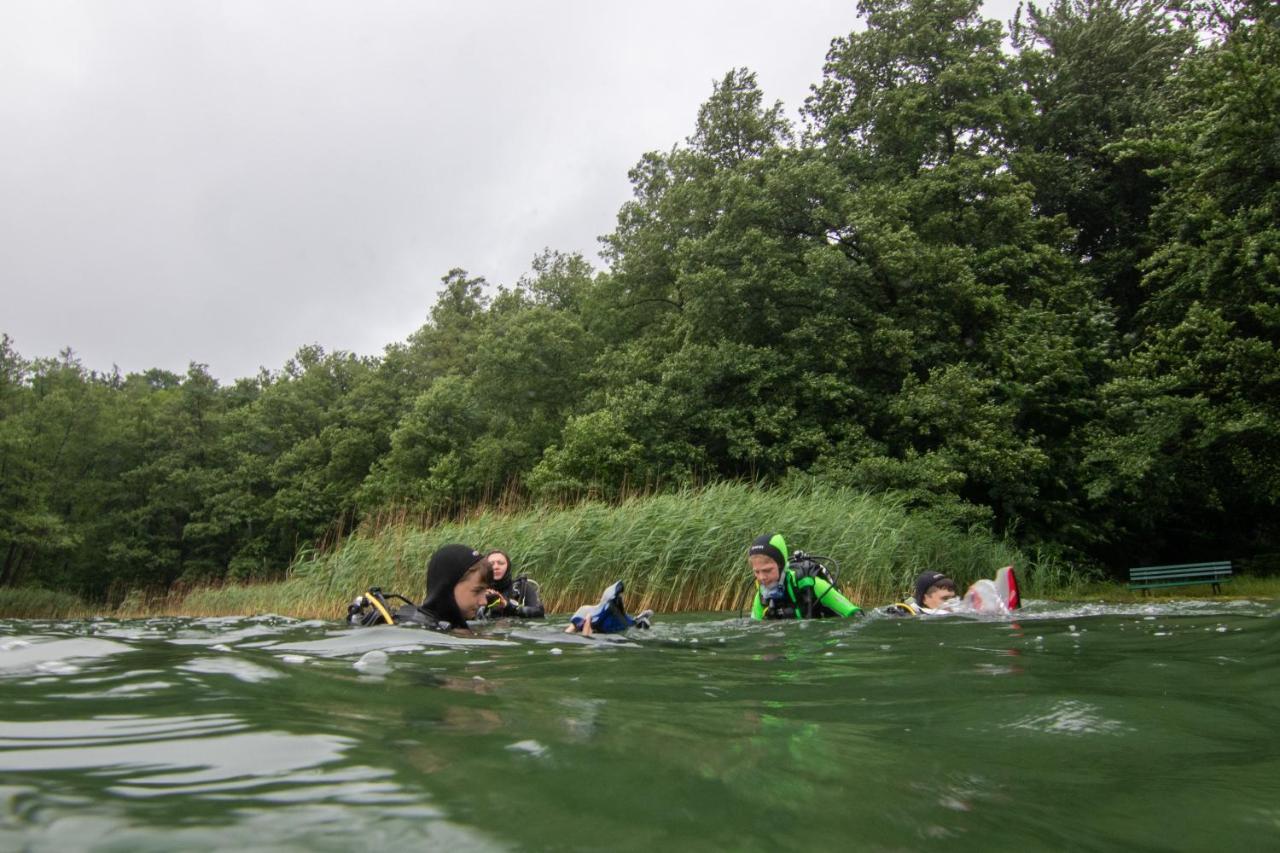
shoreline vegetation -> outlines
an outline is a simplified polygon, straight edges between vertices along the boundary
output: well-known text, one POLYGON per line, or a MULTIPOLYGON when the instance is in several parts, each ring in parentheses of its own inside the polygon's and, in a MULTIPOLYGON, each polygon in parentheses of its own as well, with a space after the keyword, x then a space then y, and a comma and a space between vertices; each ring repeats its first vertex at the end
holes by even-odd
POLYGON ((196 360, 186 370, 91 371, 69 347, 54 357, 26 358, 0 329, 0 612, 77 612, 77 601, 107 602, 121 614, 273 612, 333 618, 368 584, 418 598, 427 553, 447 540, 505 549, 543 585, 553 611, 595 600, 607 580, 626 580, 628 605, 667 611, 735 608, 746 588, 745 543, 768 527, 794 546, 838 559, 841 587, 860 604, 896 600, 921 568, 946 569, 961 585, 1014 563, 1029 597, 1073 598, 1104 578, 1124 586, 1127 567, 1232 559, 1241 574, 1280 575, 1280 110, 1280 3, 1252 0, 1194 3, 1052 0, 1006 24, 983 17, 979 1, 863 0, 857 30, 835 35, 797 123, 744 66, 714 80, 684 142, 639 154, 615 228, 601 237, 600 268, 581 254, 546 247, 516 281, 494 282, 459 267, 444 273, 418 328, 374 356, 304 345, 282 367, 224 383, 196 360))
MULTIPOLYGON (((634 497, 615 504, 589 500, 570 507, 483 508, 460 520, 421 525, 402 517, 362 528, 329 550, 303 555, 282 581, 200 587, 149 597, 136 590, 115 607, 88 603, 68 593, 34 588, 0 590, 0 618, 51 618, 278 615, 339 621, 349 600, 373 585, 419 600, 427 557, 440 545, 461 540, 482 549, 501 548, 512 554, 515 571, 539 580, 550 613, 565 613, 596 598, 607 584, 624 579, 630 609, 652 608, 661 613, 740 610, 749 592, 750 575, 745 562, 745 545, 766 526, 784 533, 792 549, 835 559, 839 587, 866 609, 898 600, 920 569, 937 568, 966 585, 1010 563, 1016 566, 1024 597, 1098 601, 1129 601, 1208 597, 1206 587, 1159 589, 1150 598, 1051 556, 1027 553, 979 528, 963 531, 926 512, 908 510, 900 500, 816 484, 765 489, 739 484, 721 484, 676 493, 634 497)), ((1216 598, 1271 597, 1280 593, 1280 579, 1238 577, 1216 598)))

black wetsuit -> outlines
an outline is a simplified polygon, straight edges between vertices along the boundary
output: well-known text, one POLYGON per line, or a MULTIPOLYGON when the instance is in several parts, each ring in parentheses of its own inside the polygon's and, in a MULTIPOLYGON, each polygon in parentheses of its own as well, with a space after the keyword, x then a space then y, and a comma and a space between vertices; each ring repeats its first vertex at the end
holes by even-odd
POLYGON ((501 595, 501 600, 495 600, 484 607, 485 618, 519 617, 524 618, 543 618, 546 610, 541 602, 538 583, 525 575, 512 579, 510 570, 502 579, 494 582, 493 589, 501 595))
MULTIPOLYGON (((480 553, 466 545, 446 545, 436 551, 429 562, 427 573, 427 597, 420 606, 412 609, 418 613, 406 613, 406 622, 413 622, 434 630, 445 631, 468 628, 466 618, 457 605, 453 589, 466 574, 468 569, 483 557, 480 553)), ((403 608, 395 614, 399 622, 402 613, 411 609, 403 608)))

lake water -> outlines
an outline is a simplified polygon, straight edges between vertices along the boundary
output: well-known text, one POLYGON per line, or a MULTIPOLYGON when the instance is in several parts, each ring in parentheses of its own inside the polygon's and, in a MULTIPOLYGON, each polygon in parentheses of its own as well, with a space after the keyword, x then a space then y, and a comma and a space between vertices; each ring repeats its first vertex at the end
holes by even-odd
POLYGON ((457 639, 409 628, 348 629, 337 624, 270 617, 70 622, 0 621, 0 850, 693 850, 1280 849, 1280 615, 1274 603, 1224 602, 1139 605, 1032 605, 1014 621, 872 619, 760 625, 718 615, 673 617, 617 642, 565 637, 556 623, 487 626, 480 639, 457 639))

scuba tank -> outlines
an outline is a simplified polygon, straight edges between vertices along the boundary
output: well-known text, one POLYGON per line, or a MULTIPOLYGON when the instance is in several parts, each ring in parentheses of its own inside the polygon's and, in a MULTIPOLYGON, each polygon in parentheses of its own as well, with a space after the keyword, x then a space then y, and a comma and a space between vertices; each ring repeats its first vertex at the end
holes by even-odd
POLYGON ((795 574, 797 581, 808 577, 824 579, 833 589, 837 586, 835 573, 827 567, 824 561, 829 562, 839 567, 833 558, 810 555, 802 551, 796 551, 792 560, 788 566, 795 574))
POLYGON ((358 595, 348 607, 346 620, 349 625, 358 626, 371 626, 381 624, 396 624, 407 619, 397 617, 401 608, 394 610, 388 599, 398 599, 410 608, 416 611, 418 607, 412 601, 400 595, 392 593, 386 594, 378 587, 371 587, 365 593, 358 595))

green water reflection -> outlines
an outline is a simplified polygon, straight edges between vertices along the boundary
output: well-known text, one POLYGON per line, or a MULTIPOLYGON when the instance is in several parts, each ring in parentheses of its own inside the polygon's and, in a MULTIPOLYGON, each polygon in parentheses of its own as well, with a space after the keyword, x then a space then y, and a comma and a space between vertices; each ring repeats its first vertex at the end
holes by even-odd
POLYGON ((352 631, 326 623, 271 619, 64 623, 0 622, 0 850, 339 849, 392 845, 466 850, 729 849, 1218 849, 1225 845, 1280 846, 1279 619, 1272 605, 1244 603, 1039 608, 1017 622, 871 620, 760 626, 713 616, 672 619, 624 642, 578 642, 548 626, 492 626, 483 641, 465 642, 400 627, 352 631))

